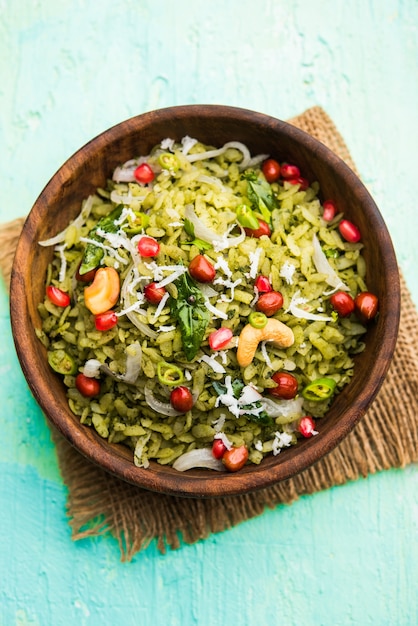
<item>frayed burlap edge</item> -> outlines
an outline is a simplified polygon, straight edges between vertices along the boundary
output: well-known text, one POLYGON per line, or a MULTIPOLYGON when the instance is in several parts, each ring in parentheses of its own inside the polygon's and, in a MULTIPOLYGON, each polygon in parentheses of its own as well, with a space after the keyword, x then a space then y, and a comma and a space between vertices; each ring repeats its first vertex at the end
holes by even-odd
MULTIPOLYGON (((68 488, 68 514, 74 541, 110 532, 119 542, 122 560, 131 560, 134 555, 155 539, 161 552, 165 552, 167 546, 178 549, 181 539, 190 544, 261 514, 267 507, 272 508, 279 504, 290 504, 301 496, 314 493, 385 469, 402 467, 418 460, 417 379, 418 359, 415 349, 418 339, 418 315, 404 280, 401 275, 401 312, 400 331, 393 360, 383 386, 368 412, 346 439, 330 454, 315 465, 293 478, 257 492, 245 495, 203 500, 162 495, 137 488, 110 475, 86 460, 54 429, 53 434, 63 479, 68 488)), ((354 165, 344 141, 332 121, 320 107, 313 107, 290 122, 309 133, 332 149, 355 171, 354 165)), ((0 227, 0 269, 8 284, 14 251, 24 220, 20 218, 0 227)))

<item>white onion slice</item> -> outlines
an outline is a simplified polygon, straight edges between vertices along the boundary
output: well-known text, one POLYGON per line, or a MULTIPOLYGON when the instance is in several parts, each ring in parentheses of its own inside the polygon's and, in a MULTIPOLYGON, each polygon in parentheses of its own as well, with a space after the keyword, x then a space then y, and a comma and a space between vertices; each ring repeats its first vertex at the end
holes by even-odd
POLYGON ((195 449, 185 453, 176 459, 176 460, 173 464, 173 468, 178 471, 185 471, 194 468, 201 468, 212 469, 218 471, 225 471, 225 467, 221 460, 216 459, 213 455, 211 449, 207 448, 195 449))
POLYGON ((228 237, 228 233, 221 235, 207 227, 204 223, 196 214, 193 206, 189 204, 185 208, 185 217, 191 221, 194 227, 194 232, 196 237, 212 244, 217 251, 220 251, 228 248, 237 246, 245 240, 245 230, 240 226, 241 232, 240 236, 228 237))
POLYGON ((140 372, 142 363, 142 350, 139 343, 133 343, 126 348, 126 369, 125 374, 118 374, 112 371, 107 364, 102 364, 98 359, 89 359, 85 364, 83 370, 84 375, 90 377, 97 377, 101 371, 115 380, 129 384, 135 384, 140 372))
POLYGON ((251 155, 246 145, 240 142, 232 141, 231 142, 227 142, 224 146, 218 149, 210 150, 205 152, 188 155, 186 157, 191 163, 196 161, 201 160, 211 159, 221 155, 226 152, 230 148, 234 148, 242 152, 243 156, 242 161, 238 165, 239 168, 243 169, 247 168, 251 160, 251 155))
POLYGON ((333 321, 333 318, 329 316, 325 316, 309 312, 303 309, 298 306, 299 304, 303 304, 307 302, 307 298, 300 297, 300 290, 298 290, 292 297, 291 301, 287 310, 286 309, 286 313, 289 312, 294 316, 298 318, 305 319, 313 321, 333 321))
POLYGON ((328 284, 336 289, 339 289, 345 291, 349 291, 349 287, 346 286, 341 280, 335 271, 331 266, 326 257, 326 256, 321 247, 318 238, 314 232, 313 239, 313 261, 316 268, 318 272, 326 275, 326 279, 327 284, 328 284))
POLYGON ((155 398, 151 390, 148 386, 145 386, 144 392, 146 401, 149 407, 158 413, 171 417, 176 416, 182 415, 182 413, 173 408, 170 403, 165 403, 155 398))
POLYGON ((303 396, 292 400, 275 400, 263 397, 260 401, 264 409, 271 418, 284 417, 289 417, 294 416, 295 419, 303 415, 302 407, 303 403, 303 396))

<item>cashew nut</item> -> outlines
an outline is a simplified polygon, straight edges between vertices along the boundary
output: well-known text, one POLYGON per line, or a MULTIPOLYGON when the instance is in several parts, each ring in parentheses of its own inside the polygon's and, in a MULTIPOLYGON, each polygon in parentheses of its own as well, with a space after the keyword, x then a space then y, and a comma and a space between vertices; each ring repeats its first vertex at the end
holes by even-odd
POLYGON ((120 291, 120 281, 118 272, 113 267, 104 267, 97 270, 93 281, 84 291, 84 298, 86 307, 95 315, 103 313, 112 308, 118 302, 120 291))
POLYGON ((247 367, 252 361, 255 355, 258 345, 262 341, 271 341, 274 346, 281 348, 286 348, 291 346, 294 342, 294 335, 291 329, 277 319, 268 319, 266 326, 262 328, 254 328, 251 324, 247 324, 242 330, 240 334, 237 352, 237 356, 238 364, 242 367, 247 367))

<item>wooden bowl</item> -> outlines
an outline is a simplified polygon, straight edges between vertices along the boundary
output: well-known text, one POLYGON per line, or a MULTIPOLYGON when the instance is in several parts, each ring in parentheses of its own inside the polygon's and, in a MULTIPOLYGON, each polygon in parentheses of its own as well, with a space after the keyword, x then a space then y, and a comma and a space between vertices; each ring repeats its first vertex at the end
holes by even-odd
POLYGON ((26 221, 17 248, 11 279, 11 315, 14 340, 24 374, 33 393, 48 419, 81 454, 111 473, 142 488, 175 495, 201 497, 240 494, 265 487, 294 476, 319 460, 341 442, 361 418, 378 392, 388 368, 395 347, 400 311, 400 290, 397 263, 389 234, 377 206, 359 179, 335 154, 309 135, 286 123, 265 115, 242 109, 210 105, 195 105, 168 108, 143 114, 116 125, 89 142, 64 163, 39 196, 26 221), (232 139, 246 143, 253 154, 268 153, 277 159, 297 163, 309 181, 319 181, 322 199, 333 198, 346 217, 360 227, 365 247, 368 288, 380 298, 380 313, 376 323, 371 324, 366 337, 366 350, 356 358, 355 372, 352 381, 335 399, 326 417, 318 421, 319 434, 262 461, 259 466, 249 465, 236 474, 195 469, 182 473, 153 462, 147 470, 134 466, 132 450, 120 444, 110 444, 99 436, 93 428, 82 425, 69 408, 63 383, 48 365, 45 351, 36 336, 34 328, 42 326, 36 307, 44 296, 46 268, 53 254, 52 248, 43 248, 36 243, 48 238, 64 228, 79 212, 81 201, 104 183, 116 166, 134 156, 144 154, 165 137, 180 139, 187 134, 208 144, 219 146, 232 139))

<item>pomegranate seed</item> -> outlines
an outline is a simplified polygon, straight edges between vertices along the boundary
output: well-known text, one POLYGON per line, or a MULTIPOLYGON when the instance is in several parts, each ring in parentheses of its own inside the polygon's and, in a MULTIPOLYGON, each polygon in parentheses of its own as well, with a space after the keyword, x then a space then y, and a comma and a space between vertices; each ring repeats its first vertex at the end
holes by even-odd
POLYGON ((218 439, 214 439, 212 448, 212 452, 213 456, 217 459, 221 459, 224 455, 227 449, 225 445, 222 440, 219 438, 218 439))
POLYGON ((222 460, 225 466, 229 471, 234 472, 239 471, 245 464, 248 458, 248 450, 245 445, 238 447, 233 447, 225 452, 222 458, 222 460))
POLYGON ((280 173, 280 165, 276 160, 272 159, 268 159, 263 163, 262 167, 262 171, 265 177, 267 182, 272 183, 279 179, 280 173))
POLYGON ((300 421, 298 426, 298 430, 302 435, 303 437, 308 438, 312 437, 315 431, 315 423, 311 416, 304 416, 306 417, 302 417, 300 421))
POLYGON ((329 222, 333 220, 337 212, 337 210, 335 204, 332 200, 328 200, 323 203, 323 213, 322 217, 325 221, 329 222))
POLYGON ((263 236, 264 235, 270 236, 271 232, 271 230, 268 224, 264 220, 258 219, 259 225, 258 229, 252 229, 244 227, 245 232, 248 237, 259 238, 263 236))
POLYGON ((220 350, 226 347, 232 339, 233 335, 232 331, 228 328, 222 327, 215 331, 214 331, 209 335, 208 340, 210 348, 215 351, 220 350))
POLYGON ((185 413, 191 410, 193 406, 193 397, 191 391, 187 387, 183 386, 179 386, 171 391, 170 398, 170 403, 173 408, 181 413, 185 413))
POLYGON ((347 293, 342 291, 338 291, 330 297, 330 302, 335 311, 337 312, 340 317, 347 317, 353 313, 355 307, 354 300, 351 295, 347 293))
POLYGON ((361 234, 359 228, 351 222, 343 218, 339 225, 339 230, 341 235, 347 242, 351 243, 355 243, 359 242, 361 238, 361 234))
POLYGON ((118 317, 114 311, 108 311, 101 314, 95 315, 95 326, 97 330, 102 331, 106 331, 112 328, 117 325, 118 321, 118 317))
POLYGON ((286 180, 292 179, 293 178, 297 178, 300 176, 300 172, 299 168, 295 165, 292 165, 287 163, 283 163, 281 167, 281 177, 286 180))
POLYGON ((358 317, 365 323, 375 318, 377 314, 379 307, 379 301, 377 297, 373 294, 369 292, 362 292, 358 294, 354 300, 355 310, 358 317))
POLYGON ((145 184, 149 183, 153 181, 155 177, 154 173, 150 166, 146 163, 141 163, 134 171, 134 176, 137 182, 141 184, 145 184))
POLYGON ((144 295, 147 301, 152 304, 156 304, 160 303, 166 293, 167 293, 165 287, 158 287, 156 282, 152 282, 144 287, 144 295))
POLYGON ((160 250, 160 246, 158 242, 154 238, 147 236, 143 236, 138 242, 137 246, 139 254, 143 257, 152 257, 157 256, 160 250))
POLYGON ((46 294, 49 300, 56 306, 65 308, 70 305, 70 297, 67 292, 65 292, 57 287, 50 285, 46 288, 46 294))
POLYGON ((294 177, 296 178, 287 179, 287 183, 288 182, 293 185, 299 185, 301 191, 305 191, 309 186, 309 182, 306 178, 300 177, 294 177))
POLYGON ((262 294, 256 303, 255 307, 257 311, 264 313, 268 317, 274 315, 283 305, 283 295, 279 292, 271 291, 266 293, 262 294))
POLYGON ((258 291, 260 293, 266 293, 272 291, 272 287, 269 280, 266 276, 260 275, 256 278, 254 285, 254 286, 258 291))

